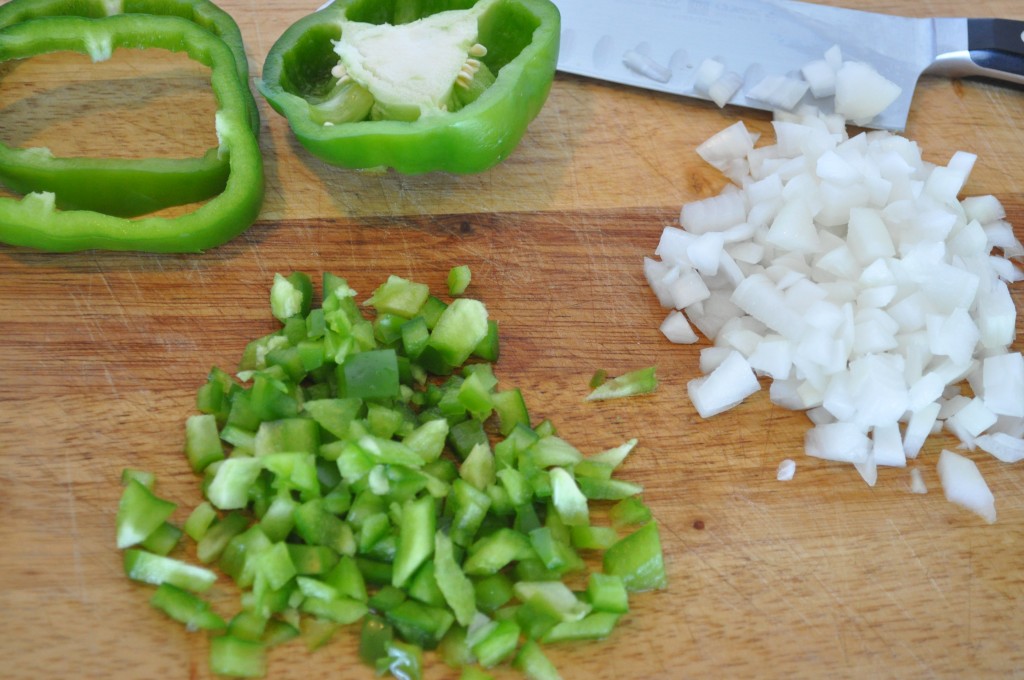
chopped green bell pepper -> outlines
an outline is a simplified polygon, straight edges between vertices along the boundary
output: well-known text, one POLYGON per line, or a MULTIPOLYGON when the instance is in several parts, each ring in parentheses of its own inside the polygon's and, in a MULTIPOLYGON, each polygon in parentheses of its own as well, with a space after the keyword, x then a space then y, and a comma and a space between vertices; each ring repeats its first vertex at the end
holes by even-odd
POLYGON ((162 525, 177 507, 174 503, 158 497, 151 490, 136 479, 130 479, 125 487, 120 501, 116 518, 116 540, 118 549, 124 549, 143 542, 162 525))
POLYGON ((227 627, 226 622, 215 612, 211 608, 207 601, 186 590, 165 582, 157 587, 150 600, 152 606, 162 611, 172 618, 184 624, 188 630, 221 630, 227 627))
POLYGON ((127 14, 96 19, 77 17, 46 17, 15 24, 0 30, 0 62, 61 50, 90 54, 100 48, 105 54, 117 48, 160 48, 184 53, 211 69, 211 86, 217 101, 216 127, 220 144, 219 153, 226 155, 230 173, 223 191, 189 213, 175 217, 150 216, 134 220, 90 210, 58 210, 53 192, 29 193, 21 199, 0 198, 0 242, 52 251, 73 251, 97 248, 162 252, 197 252, 222 244, 250 226, 259 213, 263 196, 263 167, 259 145, 251 127, 244 83, 239 78, 235 58, 228 46, 214 34, 181 17, 127 14))
MULTIPOLYGON (((168 207, 202 201, 224 190, 229 172, 228 159, 215 148, 198 158, 172 159, 63 158, 53 156, 46 148, 14 148, 0 143, 0 181, 19 193, 50 192, 55 194, 57 206, 62 209, 90 210, 123 217, 134 217, 168 207)), ((240 31, 231 16, 208 0, 14 0, 0 7, 0 28, 45 17, 71 16, 97 18, 118 14, 136 14, 178 16, 189 20, 221 39, 232 51, 239 80, 246 85, 244 93, 251 127, 255 135, 259 132, 260 119, 255 100, 248 88, 248 65, 240 31)), ((97 52, 93 58, 106 56, 97 52)))
POLYGON ((663 589, 667 587, 667 582, 663 555, 661 547, 659 531, 656 522, 651 521, 633 533, 619 541, 606 551, 603 557, 604 573, 620 577, 626 589, 631 592, 639 592, 655 589, 663 589))
POLYGON ((658 381, 656 375, 656 367, 648 367, 634 370, 605 382, 603 380, 597 385, 593 384, 596 379, 591 381, 593 389, 586 398, 587 401, 594 401, 620 398, 654 392, 658 386, 658 381))
POLYGON ((125 573, 130 579, 158 586, 165 583, 193 592, 205 592, 213 585, 217 577, 213 571, 172 558, 151 553, 140 549, 131 548, 124 551, 123 562, 125 573))
POLYGON ((550 0, 442 0, 430 3, 386 2, 379 0, 336 0, 333 4, 296 22, 285 31, 268 53, 257 87, 276 111, 286 117, 297 138, 311 153, 332 164, 355 168, 389 167, 411 175, 438 170, 459 173, 481 172, 503 160, 513 151, 546 99, 553 80, 559 45, 560 15, 550 0))
MULTIPOLYGON (((184 524, 200 563, 213 564, 243 591, 240 611, 224 629, 199 598, 179 591, 210 589, 215 573, 155 554, 152 538, 177 531, 166 520, 172 506, 153 497, 154 477, 136 469, 122 473, 127 499, 119 524, 144 541, 126 552, 124 565, 130 577, 163 586, 157 606, 190 626, 209 625, 218 650, 210 668, 237 674, 262 673, 266 647, 299 634, 311 650, 325 644, 341 627, 361 621, 360 657, 380 674, 418 678, 425 651, 435 649, 446 663, 465 667, 460 677, 491 677, 467 664, 489 667, 509 661, 528 677, 546 680, 559 677, 539 644, 605 638, 629 610, 631 593, 666 585, 665 565, 655 520, 636 495, 640 487, 613 478, 637 440, 584 458, 546 419, 533 428, 520 391, 502 389, 491 365, 475 361, 419 380, 393 366, 418 362, 403 353, 404 340, 391 334, 373 334, 326 358, 321 371, 290 373, 271 356, 329 332, 348 338, 362 325, 359 307, 344 280, 325 274, 322 308, 312 310, 306 276, 275 277, 271 306, 282 328, 247 345, 242 361, 242 387, 215 369, 201 390, 225 395, 232 408, 207 403, 215 411, 185 422, 194 435, 193 454, 209 454, 226 458, 198 466, 206 498, 184 524), (253 407, 273 393, 295 395, 295 414, 281 417, 271 406, 253 407), (592 526, 594 498, 615 499, 629 498, 609 510, 612 526, 592 526), (625 517, 645 524, 620 539, 617 529, 625 517), (266 394, 249 398, 259 380, 266 394), (569 586, 587 577, 585 592, 569 586)), ((371 297, 377 317, 415 315, 431 333, 448 333, 447 350, 463 354, 469 346, 455 328, 477 328, 485 310, 435 304, 423 286, 393 277, 371 297)))
POLYGON ((266 676, 267 663, 265 646, 258 642, 247 640, 229 635, 210 638, 209 665, 212 672, 219 675, 235 677, 256 678, 266 676))

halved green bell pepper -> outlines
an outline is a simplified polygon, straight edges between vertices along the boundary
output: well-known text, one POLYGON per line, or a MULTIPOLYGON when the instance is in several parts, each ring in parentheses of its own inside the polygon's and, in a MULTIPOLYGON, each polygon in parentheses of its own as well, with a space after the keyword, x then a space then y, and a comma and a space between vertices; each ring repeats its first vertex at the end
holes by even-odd
POLYGON ((275 110, 286 117, 297 138, 312 153, 331 164, 355 168, 389 167, 406 174, 442 171, 461 173, 481 172, 506 158, 515 148, 547 98, 553 80, 559 47, 560 14, 550 0, 438 0, 429 4, 407 0, 336 0, 333 4, 296 22, 285 31, 268 53, 257 87, 275 110), (411 92, 404 85, 419 80, 431 82, 430 90, 411 92), (373 53, 372 62, 355 58, 355 52, 373 53), (358 49, 346 46, 348 41, 359 40, 358 49))
POLYGON ((195 252, 218 246, 249 227, 258 215, 263 199, 263 166, 258 141, 251 128, 244 84, 240 81, 233 53, 221 39, 190 21, 179 17, 128 14, 96 19, 76 17, 49 17, 22 22, 0 30, 0 62, 63 49, 87 54, 99 46, 106 52, 119 48, 160 48, 184 53, 210 68, 212 89, 217 101, 216 127, 220 145, 219 152, 226 156, 230 173, 223 191, 191 212, 177 217, 150 216, 134 220, 88 210, 57 210, 52 192, 31 193, 20 199, 0 198, 0 241, 52 251, 72 251, 96 248, 166 252, 195 252))
MULTIPOLYGON (((0 181, 19 193, 52 192, 59 208, 91 210, 122 217, 132 217, 179 205, 202 201, 224 190, 229 172, 228 159, 215 148, 198 158, 143 158, 139 159, 56 157, 46 148, 17 148, 0 143, 0 181)), ((259 131, 260 121, 258 109, 248 85, 249 70, 240 30, 230 15, 208 0, 13 0, 0 7, 0 28, 48 17, 72 16, 98 18, 119 14, 179 16, 194 23, 221 39, 232 52, 239 80, 245 84, 243 90, 251 128, 256 135, 259 131)), ((93 59, 103 58, 103 53, 93 53, 93 59)))

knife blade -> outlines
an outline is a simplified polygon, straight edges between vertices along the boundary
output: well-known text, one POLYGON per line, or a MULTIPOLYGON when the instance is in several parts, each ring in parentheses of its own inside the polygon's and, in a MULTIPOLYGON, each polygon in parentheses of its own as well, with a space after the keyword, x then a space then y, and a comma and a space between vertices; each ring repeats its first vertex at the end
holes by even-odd
MULTIPOLYGON (((703 87, 696 87, 699 68, 705 59, 717 60, 743 84, 726 104, 775 111, 778 105, 750 96, 755 85, 768 75, 800 78, 801 68, 837 45, 844 60, 865 62, 902 89, 898 98, 865 126, 899 131, 905 128, 916 83, 924 73, 953 77, 981 76, 1024 85, 1024 21, 1009 19, 982 19, 947 17, 913 18, 789 0, 553 0, 562 14, 562 40, 558 66, 559 71, 642 88, 708 100, 712 98, 703 87)), ((813 103, 825 112, 832 111, 830 98, 815 99, 809 91, 801 101, 813 103)))

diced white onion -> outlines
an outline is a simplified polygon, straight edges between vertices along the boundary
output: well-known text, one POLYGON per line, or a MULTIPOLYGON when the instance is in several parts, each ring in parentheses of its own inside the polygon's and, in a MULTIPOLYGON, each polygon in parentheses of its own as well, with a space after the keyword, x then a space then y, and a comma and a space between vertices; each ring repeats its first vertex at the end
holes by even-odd
POLYGON ((809 455, 828 460, 852 463, 861 463, 866 462, 871 450, 871 442, 862 429, 855 424, 842 422, 818 425, 808 431, 805 438, 805 450, 809 455))
POLYGON ((702 61, 696 70, 695 77, 694 87, 696 91, 704 94, 708 93, 712 85, 724 75, 726 69, 725 64, 715 59, 709 58, 702 61))
POLYGON ((834 107, 836 112, 855 124, 863 125, 868 123, 897 99, 902 91, 900 87, 880 74, 871 65, 861 62, 845 61, 836 74, 834 107))
POLYGON ((666 83, 671 80, 672 74, 671 69, 658 63, 649 56, 635 50, 628 50, 623 57, 623 63, 630 69, 641 75, 661 83, 666 83))
POLYGON ((990 523, 996 522, 996 512, 993 495, 973 460, 944 449, 940 454, 937 469, 946 499, 974 512, 990 523))
POLYGON ((751 99, 765 103, 774 108, 784 110, 791 110, 797 105, 810 88, 809 83, 805 80, 777 75, 767 75, 747 91, 746 96, 751 99))
POLYGON ((673 311, 668 315, 660 326, 660 330, 670 342, 681 344, 691 344, 698 341, 698 337, 683 314, 678 311, 673 311))
POLYGON ((910 489, 912 493, 919 494, 927 494, 928 491, 921 471, 917 468, 910 469, 911 483, 910 489))
POLYGON ((741 88, 743 84, 743 77, 739 74, 732 71, 726 71, 708 87, 707 95, 721 108, 725 106, 741 88))
POLYGON ((986 357, 983 362, 983 378, 982 389, 985 406, 995 414, 1024 418, 1024 355, 1018 352, 986 357))
MULTIPOLYGON (((876 483, 879 467, 902 467, 921 453, 929 436, 951 431, 966 449, 979 448, 1008 463, 1024 459, 1024 355, 1009 350, 1016 337, 1017 313, 1009 286, 1024 276, 1012 259, 1024 252, 996 196, 960 197, 978 158, 961 150, 943 166, 926 161, 919 146, 905 137, 879 130, 849 136, 846 122, 867 123, 900 95, 899 88, 865 63, 844 61, 837 46, 803 70, 802 86, 827 97, 832 73, 835 115, 805 105, 773 116, 774 141, 761 140, 738 121, 698 146, 700 156, 732 181, 718 194, 682 206, 678 226, 665 227, 654 258, 644 258, 644 275, 663 306, 673 309, 660 328, 670 341, 693 344, 701 334, 714 343, 700 351, 700 377, 688 381, 688 394, 699 415, 707 418, 737 405, 760 389, 758 375, 770 379, 769 399, 782 407, 806 411, 812 426, 804 437, 807 455, 853 464, 868 484, 876 483)), ((965 465, 945 455, 947 495, 967 500, 986 518, 990 516, 976 482, 965 465)), ((698 70, 696 88, 705 91, 727 73, 724 63, 706 59, 698 70)), ((769 85, 786 79, 760 74, 755 82, 768 100, 769 85)), ((926 491, 917 469, 911 471, 913 491, 926 491)))
POLYGON ((976 438, 975 443, 979 448, 1006 463, 1013 463, 1024 460, 1024 438, 1019 436, 1015 437, 1009 434, 1001 432, 996 432, 991 434, 985 434, 976 438))
POLYGON ((835 94, 836 70, 823 58, 818 60, 814 60, 804 65, 801 69, 801 73, 806 81, 813 96, 817 98, 828 97, 835 94))
POLYGON ((740 403, 749 396, 760 389, 760 385, 750 366, 738 351, 732 351, 720 365, 707 376, 691 380, 688 384, 688 393, 698 412, 702 417, 707 418, 727 410, 740 403))
POLYGON ((777 470, 777 481, 788 481, 793 479, 796 469, 796 463, 791 459, 785 459, 779 463, 777 470))

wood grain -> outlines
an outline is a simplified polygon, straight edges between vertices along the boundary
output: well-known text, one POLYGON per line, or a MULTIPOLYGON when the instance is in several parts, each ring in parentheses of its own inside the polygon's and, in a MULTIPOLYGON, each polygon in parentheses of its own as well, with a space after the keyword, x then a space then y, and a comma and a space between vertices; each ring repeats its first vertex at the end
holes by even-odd
MULTIPOLYGON (((268 181, 264 213, 249 232, 221 248, 198 256, 92 253, 50 255, 0 246, 0 518, 0 655, 8 678, 207 678, 205 639, 171 623, 147 605, 150 589, 126 581, 112 540, 120 471, 128 466, 155 471, 161 493, 180 504, 179 521, 199 499, 197 484, 181 454, 183 423, 210 365, 233 368, 246 341, 273 328, 266 295, 274 271, 336 272, 366 295, 391 272, 441 287, 451 265, 471 265, 473 295, 483 300, 502 327, 501 381, 522 387, 533 415, 551 418, 566 438, 591 453, 636 435, 641 443, 622 473, 640 484, 661 525, 671 587, 664 593, 639 596, 621 628, 606 643, 569 645, 550 651, 566 678, 1003 678, 1024 676, 1024 571, 1024 468, 972 453, 996 496, 1000 521, 992 526, 944 501, 934 469, 937 453, 957 443, 946 434, 932 438, 917 462, 931 491, 925 496, 910 494, 907 470, 882 470, 872 489, 851 469, 802 456, 806 417, 774 407, 764 391, 733 411, 703 422, 685 397, 685 383, 696 375, 699 346, 670 346, 656 328, 663 314, 644 282, 640 266, 683 203, 719 191, 724 181, 693 152, 700 140, 740 118, 755 130, 770 131, 768 116, 559 75, 548 103, 511 159, 489 172, 466 177, 358 173, 325 166, 295 143, 285 122, 261 102, 268 181), (581 401, 593 370, 622 371, 657 364, 663 385, 654 396, 596 404, 581 401), (775 481, 776 465, 787 456, 798 460, 797 478, 785 484, 775 481)), ((0 136, 18 144, 60 144, 65 153, 189 153, 209 145, 211 103, 199 71, 136 52, 97 66, 57 55, 2 68, 0 136)), ((1024 92, 987 83, 924 79, 917 88, 908 133, 936 163, 962 149, 980 155, 966 193, 998 195, 1019 237, 1024 237, 1024 92)), ((348 633, 314 655, 294 643, 271 652, 272 678, 369 678, 373 674, 356 662, 354 637, 348 633)), ((282 29, 318 3, 223 1, 242 29, 254 74, 282 29)), ((1016 0, 864 1, 860 8, 911 14, 1024 16, 1016 0)), ((215 605, 228 612, 235 594, 225 582, 213 591, 215 605)), ((450 671, 432 662, 428 678, 453 677, 450 671)))

